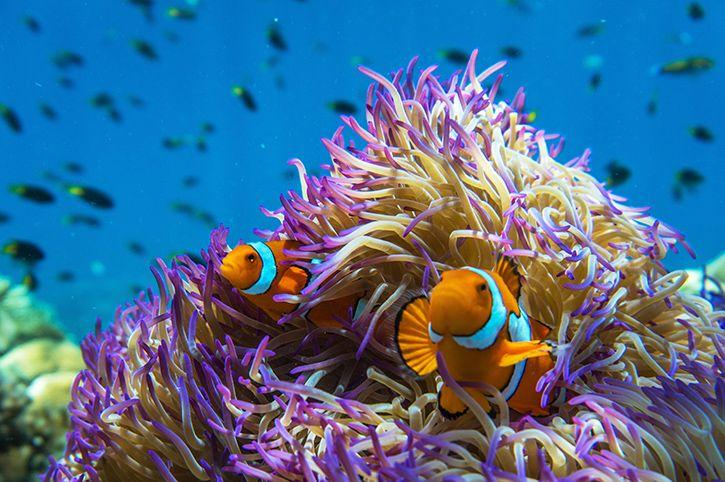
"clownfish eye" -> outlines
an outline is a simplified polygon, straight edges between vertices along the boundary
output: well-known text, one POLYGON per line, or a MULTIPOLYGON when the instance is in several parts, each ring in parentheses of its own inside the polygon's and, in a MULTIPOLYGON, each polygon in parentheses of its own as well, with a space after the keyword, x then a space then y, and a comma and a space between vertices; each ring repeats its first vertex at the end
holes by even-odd
POLYGON ((254 263, 256 259, 256 256, 253 254, 248 254, 246 258, 249 263, 254 263))
POLYGON ((485 292, 487 288, 487 287, 486 283, 483 283, 478 286, 478 291, 483 292, 485 292))

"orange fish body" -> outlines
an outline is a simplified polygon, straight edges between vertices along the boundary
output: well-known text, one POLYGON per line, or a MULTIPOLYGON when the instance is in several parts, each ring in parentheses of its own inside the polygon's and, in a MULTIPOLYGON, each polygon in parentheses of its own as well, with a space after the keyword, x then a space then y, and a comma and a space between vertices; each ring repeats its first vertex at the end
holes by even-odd
MULTIPOLYGON (((305 268, 288 263, 293 259, 285 254, 285 250, 296 250, 301 246, 299 242, 287 240, 264 242, 254 242, 237 246, 223 258, 220 272, 249 301, 264 311, 270 318, 277 320, 296 309, 299 305, 276 301, 272 298, 278 294, 298 295, 309 282, 310 274, 305 268)), ((362 300, 362 295, 349 295, 349 296, 316 305, 304 314, 305 318, 319 327, 341 327, 340 318, 345 318, 351 307, 358 307, 362 300)))
MULTIPOLYGON (((540 341, 546 337, 550 330, 538 321, 531 320, 519 304, 520 280, 514 265, 503 258, 493 271, 468 267, 443 273, 442 279, 432 290, 429 297, 418 297, 407 303, 399 313, 396 322, 395 340, 400 354, 407 366, 422 377, 437 369, 436 354, 440 353, 453 379, 459 382, 482 382, 498 387, 511 408, 521 413, 548 414, 547 410, 541 407, 535 386, 540 377, 553 366, 551 346, 540 341)), ((454 417, 466 411, 465 405, 448 385, 444 385, 439 394, 439 409, 445 417, 454 417)), ((487 411, 491 407, 480 390, 468 386, 465 390, 487 411)))

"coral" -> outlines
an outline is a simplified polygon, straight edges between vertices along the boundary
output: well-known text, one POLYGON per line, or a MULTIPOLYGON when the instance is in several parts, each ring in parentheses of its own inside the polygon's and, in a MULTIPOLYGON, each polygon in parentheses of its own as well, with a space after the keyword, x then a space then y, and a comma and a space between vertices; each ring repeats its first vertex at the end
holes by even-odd
POLYGON ((70 389, 73 380, 83 364, 79 347, 71 342, 63 339, 62 332, 52 323, 49 310, 29 296, 24 286, 12 286, 8 280, 0 278, 0 324, 3 333, 0 361, 0 480, 7 482, 23 482, 35 480, 46 464, 48 454, 61 454, 66 441, 64 435, 69 425, 69 420, 66 407, 70 399, 70 389))
POLYGON ((684 293, 699 295, 708 300, 716 310, 725 310, 725 294, 723 290, 723 283, 725 283, 725 253, 722 253, 705 266, 700 269, 690 269, 686 270, 688 277, 686 282, 681 289, 684 293))
POLYGON ((215 229, 201 265, 184 256, 152 268, 159 288, 119 308, 110 327, 90 335, 81 345, 87 368, 75 379, 70 410, 72 425, 64 458, 52 461, 45 480, 161 481, 224 480, 437 480, 457 476, 473 480, 511 479, 570 480, 699 480, 725 477, 722 447, 722 332, 716 320, 724 315, 702 298, 680 293, 687 274, 667 271, 661 261, 669 250, 686 245, 681 234, 610 192, 587 172, 588 152, 563 164, 556 161, 562 142, 527 123, 522 89, 508 102, 495 100, 502 76, 483 86, 502 64, 474 73, 475 52, 463 74, 441 82, 428 67, 416 79, 413 64, 389 78, 361 69, 377 82, 368 90, 365 126, 346 116, 343 120, 365 147, 345 143, 341 130, 324 143, 331 155, 330 176, 309 177, 298 160, 302 192, 281 196, 282 208, 265 213, 281 222, 277 231, 257 233, 268 239, 291 238, 304 244, 294 255, 315 277, 299 296, 279 295, 279 302, 300 303, 300 308, 276 324, 248 303, 219 275, 220 259, 229 251, 226 229, 215 229), (371 336, 378 323, 391 323, 396 305, 410 289, 428 289, 445 269, 467 265, 490 268, 499 253, 515 258, 526 280, 523 289, 528 314, 554 327, 553 336, 559 346, 554 369, 540 380, 538 388, 555 413, 540 419, 511 412, 497 390, 481 387, 496 408, 494 417, 482 411, 445 371, 417 380, 404 370, 395 352, 371 336), (354 325, 338 328, 310 328, 298 314, 315 304, 365 290, 372 299, 354 325), (454 421, 444 420, 436 409, 436 388, 445 379, 469 406, 469 412, 454 421))
POLYGON ((12 285, 9 279, 0 277, 0 354, 4 353, 14 346, 32 338, 43 337, 55 339, 63 339, 62 331, 50 322, 51 316, 49 310, 45 307, 33 302, 32 298, 28 294, 27 288, 21 285, 12 285))

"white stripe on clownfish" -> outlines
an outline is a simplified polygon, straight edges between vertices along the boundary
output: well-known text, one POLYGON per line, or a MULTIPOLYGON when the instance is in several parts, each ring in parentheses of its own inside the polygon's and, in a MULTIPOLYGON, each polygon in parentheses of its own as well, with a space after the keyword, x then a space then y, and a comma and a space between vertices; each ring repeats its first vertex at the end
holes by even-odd
MULTIPOLYGON (((523 308, 520 307, 520 316, 517 317, 514 313, 510 313, 508 330, 511 341, 516 342, 532 340, 532 332, 530 323, 527 315, 523 308)), ((514 370, 508 383, 505 388, 501 391, 504 399, 508 400, 517 390, 525 371, 527 361, 526 359, 519 362, 514 365, 514 370)))
POLYGON ((271 249, 264 242, 250 242, 249 244, 259 255, 261 264, 261 268, 259 278, 251 287, 241 291, 246 294, 255 295, 264 294, 270 287, 277 275, 277 269, 275 257, 271 249))
POLYGON ((484 278, 488 284, 492 297, 490 320, 485 320, 481 328, 471 335, 465 336, 453 336, 454 340, 460 345, 466 348, 472 349, 483 350, 488 348, 494 344, 500 332, 506 323, 508 311, 504 305, 500 291, 497 284, 490 275, 481 269, 470 267, 465 267, 464 269, 470 270, 484 278))

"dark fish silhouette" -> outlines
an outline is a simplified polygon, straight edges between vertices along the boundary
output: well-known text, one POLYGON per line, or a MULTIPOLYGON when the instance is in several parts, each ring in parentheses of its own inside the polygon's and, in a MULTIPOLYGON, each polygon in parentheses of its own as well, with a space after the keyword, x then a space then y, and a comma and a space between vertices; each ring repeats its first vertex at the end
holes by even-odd
POLYGON ((111 95, 106 92, 100 92, 93 96, 90 101, 92 106, 97 108, 104 109, 112 107, 114 105, 114 101, 111 95))
POLYGON ((133 295, 138 295, 138 294, 146 289, 143 286, 136 284, 132 285, 131 284, 130 290, 133 295))
POLYGON ((648 115, 653 116, 657 113, 658 109, 658 103, 659 105, 658 97, 657 93, 653 93, 646 105, 646 111, 648 115))
POLYGON ((3 246, 2 253, 9 256, 15 260, 32 266, 46 257, 42 249, 32 242, 30 241, 16 239, 10 241, 3 246))
POLYGON ((588 24, 584 25, 577 30, 577 36, 583 38, 593 37, 602 34, 605 28, 604 22, 601 22, 593 24, 588 24))
POLYGON ((162 139, 162 145, 165 149, 170 150, 175 150, 183 147, 187 144, 184 139, 179 137, 166 137, 162 139))
POLYGON ((4 104, 0 103, 0 115, 11 130, 16 133, 22 133, 22 125, 20 120, 17 114, 13 109, 8 106, 4 104))
POLYGON ((131 95, 127 97, 129 104, 133 106, 133 107, 140 108, 145 107, 146 103, 143 99, 135 95, 131 95))
POLYGON ((180 213, 185 214, 192 215, 195 211, 195 207, 190 204, 182 202, 175 202, 171 204, 172 211, 173 210, 180 213))
POLYGON ((71 79, 67 77, 59 77, 57 80, 58 85, 63 88, 69 90, 74 88, 75 86, 75 82, 71 79))
POLYGON ((29 15, 27 15, 23 18, 23 22, 28 29, 32 32, 37 34, 41 32, 41 27, 39 22, 33 17, 29 15))
POLYGON ((182 179, 182 185, 187 188, 191 188, 197 186, 199 183, 199 178, 195 176, 187 176, 182 179))
POLYGON ((203 211, 188 203, 182 202, 175 202, 171 204, 172 211, 173 210, 188 217, 205 223, 208 227, 213 227, 217 225, 217 223, 213 215, 208 212, 203 211))
POLYGON ((607 174, 606 182, 609 187, 615 187, 625 183, 631 177, 631 170, 626 166, 620 163, 616 160, 611 160, 605 167, 607 174))
POLYGON ((673 197, 678 201, 682 200, 685 189, 686 190, 691 193, 695 191, 698 186, 705 180, 704 176, 697 171, 691 168, 684 168, 676 172, 675 177, 675 181, 673 187, 673 197))
POLYGON ((672 61, 661 66, 658 71, 661 75, 692 75, 712 69, 715 64, 714 60, 708 57, 700 56, 690 57, 672 61))
POLYGON ((693 2, 688 5, 687 10, 688 15, 692 20, 699 21, 705 17, 705 11, 703 7, 697 2, 693 2))
POLYGON ((54 54, 51 60, 59 69, 63 70, 67 70, 73 67, 82 67, 84 64, 84 60, 81 55, 71 51, 66 50, 62 50, 54 54))
POLYGON ((114 107, 107 110, 107 114, 110 119, 115 123, 119 123, 123 120, 122 115, 120 111, 114 107))
POLYGON ((167 14, 169 17, 181 20, 191 21, 196 19, 197 15, 195 11, 191 9, 179 7, 172 7, 167 10, 167 14))
POLYGON ((111 197, 102 191, 93 187, 76 185, 70 185, 65 187, 68 193, 81 199, 92 206, 101 209, 109 209, 114 207, 114 203, 111 197))
POLYGON ((595 73, 590 77, 588 86, 590 91, 594 91, 598 89, 601 84, 602 80, 602 76, 601 73, 595 73))
POLYGON ((13 184, 9 186, 9 192, 10 192, 24 199, 41 204, 47 204, 55 202, 55 196, 48 190, 41 186, 26 184, 13 184))
POLYGON ((457 49, 443 49, 438 52, 439 57, 457 65, 466 65, 469 59, 469 55, 465 52, 461 50, 457 49))
POLYGON ((519 48, 515 46, 505 46, 501 48, 501 54, 505 56, 512 59, 518 59, 523 55, 523 51, 519 48))
POLYGON ((84 172, 84 167, 79 163, 70 161, 63 164, 63 168, 68 172, 75 174, 80 174, 84 172))
POLYGON ((243 87, 237 85, 232 88, 232 92, 235 96, 241 100, 247 109, 253 112, 257 110, 257 105, 249 90, 243 87))
POLYGON ((47 119, 53 121, 57 119, 58 115, 54 108, 47 103, 41 102, 39 106, 40 111, 43 116, 47 119))
POLYGON ((156 51, 152 45, 148 41, 141 39, 131 39, 131 44, 134 49, 138 53, 146 59, 154 61, 158 59, 158 55, 156 51))
POLYGON ((63 223, 67 225, 84 225, 90 227, 100 227, 101 221, 97 218, 93 216, 82 214, 70 214, 63 217, 63 223))
POLYGON ((130 241, 127 245, 128 249, 134 254, 141 256, 146 254, 146 250, 144 246, 140 243, 136 241, 130 241))
POLYGON ((702 125, 695 125, 688 129, 689 134, 694 138, 699 141, 708 143, 714 141, 714 136, 710 130, 706 127, 702 125))
POLYGON ((336 100, 328 103, 327 105, 331 110, 339 114, 347 115, 351 115, 357 113, 357 107, 352 103, 348 101, 344 100, 336 100))
POLYGON ((282 35, 278 25, 273 22, 267 30, 267 38, 270 44, 276 49, 282 51, 286 51, 288 47, 286 41, 282 35))
POLYGON ((129 0, 130 5, 137 6, 148 22, 153 22, 154 18, 153 17, 153 0, 129 0))
POLYGON ((75 275, 72 271, 64 270, 57 273, 56 278, 59 282, 70 282, 75 280, 75 275))

